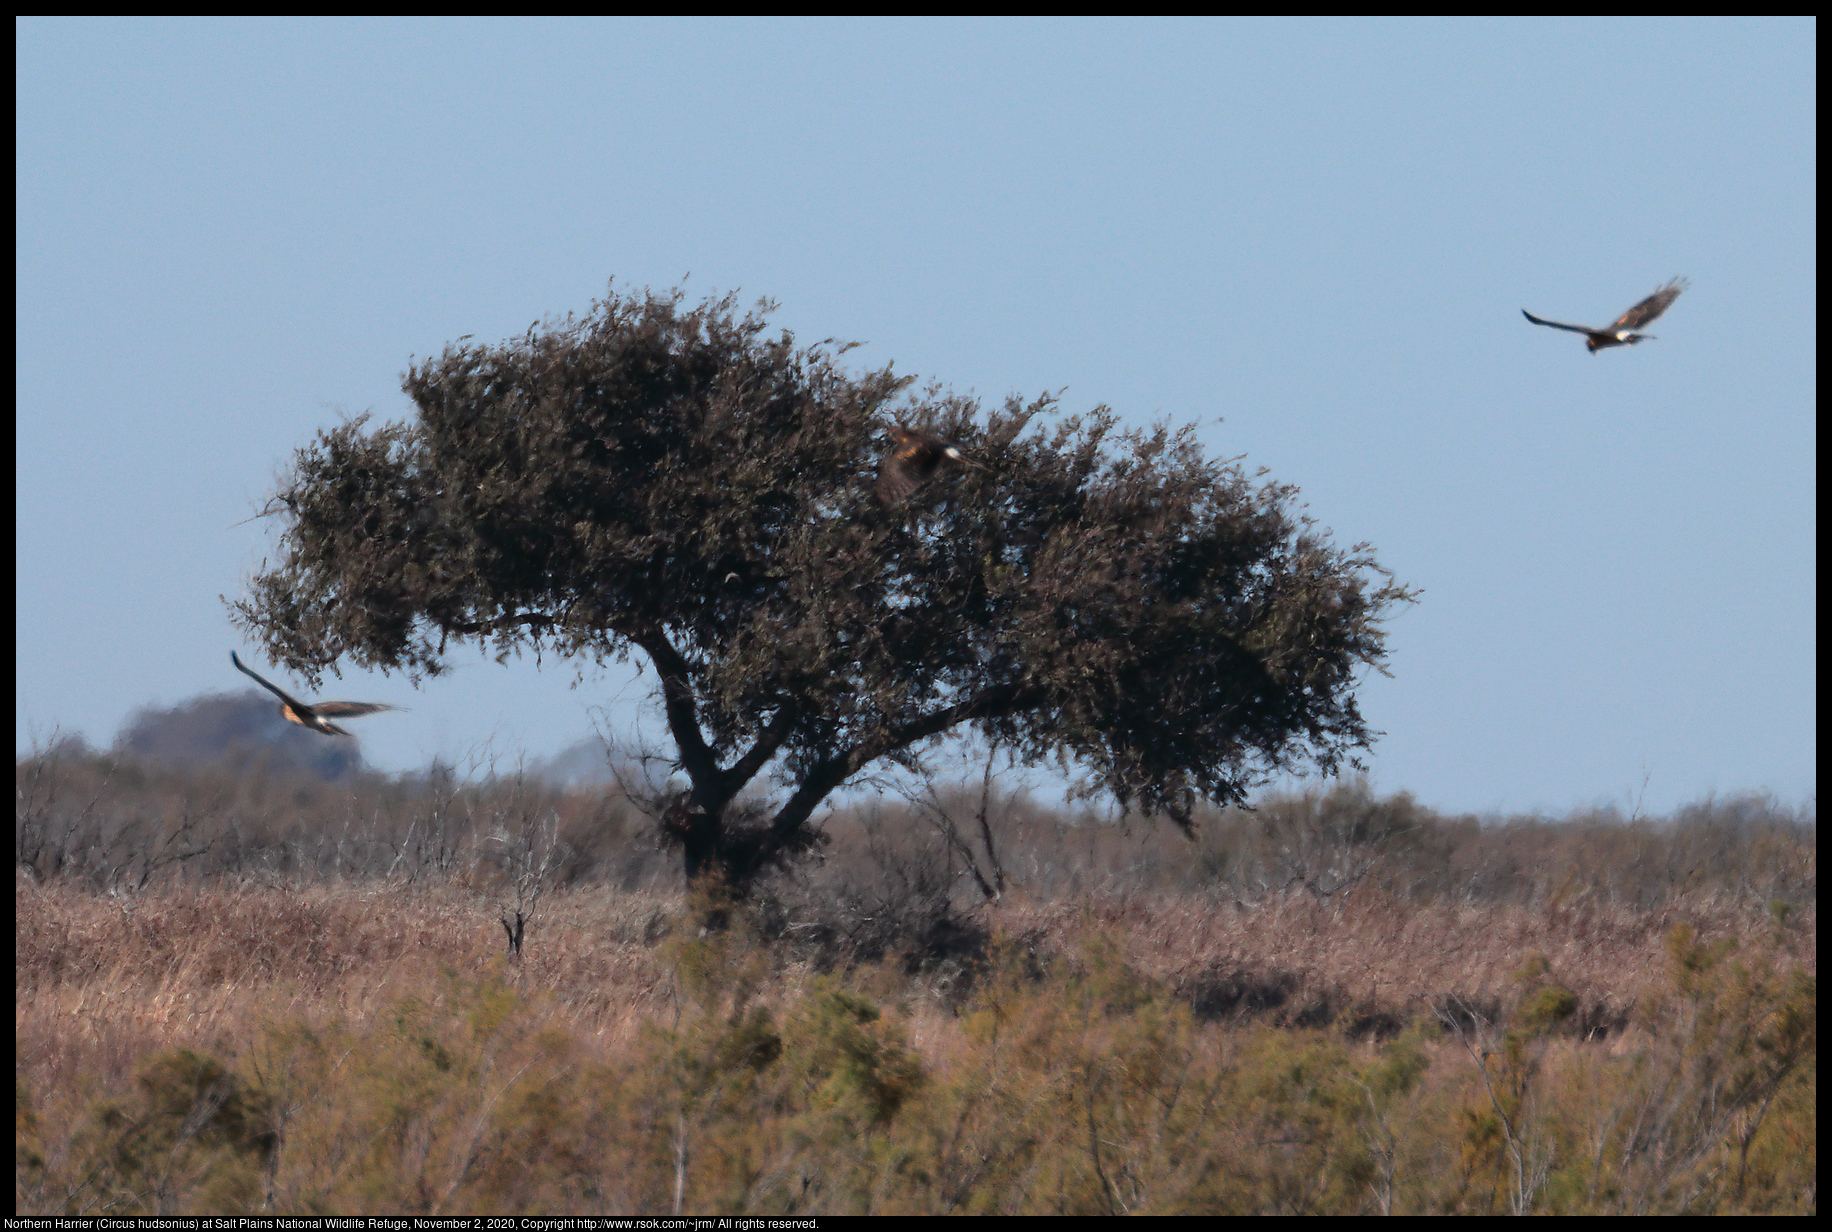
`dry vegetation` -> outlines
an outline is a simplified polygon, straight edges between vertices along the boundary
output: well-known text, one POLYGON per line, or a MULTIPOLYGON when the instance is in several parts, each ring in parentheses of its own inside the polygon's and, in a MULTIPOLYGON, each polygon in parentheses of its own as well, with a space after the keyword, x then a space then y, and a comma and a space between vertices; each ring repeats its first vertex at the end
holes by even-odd
POLYGON ((1756 798, 1706 802, 1668 818, 1453 819, 1355 784, 1205 817, 1195 844, 1168 828, 1063 815, 981 783, 834 815, 818 859, 737 906, 687 902, 655 826, 625 799, 508 776, 468 785, 452 775, 343 781, 106 757, 64 744, 17 763, 16 1207, 21 1213, 314 1212, 1812 1212, 1816 1205, 1816 820, 1756 798), (527 919, 522 953, 508 954, 502 920, 527 919))

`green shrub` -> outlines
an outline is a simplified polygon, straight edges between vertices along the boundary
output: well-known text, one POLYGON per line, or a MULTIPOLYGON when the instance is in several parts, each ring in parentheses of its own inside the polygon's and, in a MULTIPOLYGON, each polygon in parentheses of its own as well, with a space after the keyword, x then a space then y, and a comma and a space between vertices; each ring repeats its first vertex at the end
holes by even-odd
POLYGON ((52 1093, 16 1079, 16 1208, 27 1214, 465 1213, 910 1214, 1813 1213, 1816 1191, 1816 982, 1756 948, 1704 942, 1682 925, 1669 935, 1670 982, 1624 1033, 1602 1039, 1573 1030, 1573 998, 1542 956, 1518 968, 1510 1004, 1414 1022, 1384 1041, 1354 1040, 1335 1030, 1197 1022, 1187 1003, 1127 963, 1112 939, 1093 931, 1051 959, 1009 939, 994 942, 985 977, 955 1016, 909 1017, 883 989, 900 977, 891 966, 850 979, 775 972, 755 933, 738 920, 670 945, 677 992, 667 1011, 617 1038, 564 1019, 545 995, 520 991, 500 972, 444 977, 363 1015, 271 1023, 235 1055, 179 1049, 154 1052, 115 1084, 101 1071, 52 1093))

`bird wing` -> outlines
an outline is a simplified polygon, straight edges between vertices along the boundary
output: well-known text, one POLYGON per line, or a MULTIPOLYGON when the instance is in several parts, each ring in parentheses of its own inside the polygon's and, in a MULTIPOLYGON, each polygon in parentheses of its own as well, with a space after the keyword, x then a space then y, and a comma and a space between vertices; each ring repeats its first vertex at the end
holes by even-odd
POLYGON ((303 713, 309 713, 316 709, 303 703, 247 667, 239 658, 233 650, 231 654, 232 662, 237 669, 249 676, 278 697, 286 704, 303 713))
POLYGON ((1683 278, 1676 278, 1629 309, 1616 320, 1612 328, 1634 330, 1647 325, 1662 315, 1686 288, 1687 284, 1683 278))
POLYGON ((906 447, 886 458, 880 468, 876 490, 880 499, 887 504, 894 504, 905 500, 921 486, 927 476, 913 465, 913 458, 909 455, 920 451, 920 447, 906 447))
POLYGON ((1562 323, 1540 318, 1523 309, 1523 315, 1531 322, 1535 324, 1573 332, 1588 334, 1598 332, 1586 326, 1562 323))
POLYGON ((880 499, 889 505, 904 500, 925 482, 933 468, 934 456, 937 451, 933 438, 893 425, 889 430, 897 445, 880 466, 877 490, 880 499))
POLYGON ((386 704, 340 701, 322 701, 312 705, 312 710, 321 717, 358 717, 378 712, 396 710, 401 708, 386 704))

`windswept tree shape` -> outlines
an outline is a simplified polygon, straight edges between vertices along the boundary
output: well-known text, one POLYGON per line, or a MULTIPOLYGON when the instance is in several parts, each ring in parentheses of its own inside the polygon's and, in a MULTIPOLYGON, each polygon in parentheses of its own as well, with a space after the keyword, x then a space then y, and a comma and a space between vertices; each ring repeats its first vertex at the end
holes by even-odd
POLYGON ((449 641, 607 662, 637 653, 653 668, 683 787, 664 818, 692 881, 711 874, 737 887, 815 839, 809 820, 824 798, 878 762, 915 768, 949 731, 968 724, 1030 764, 1056 757, 1122 805, 1168 815, 1188 831, 1196 801, 1238 802, 1272 770, 1334 769, 1371 739, 1353 696, 1358 674, 1385 661, 1381 617, 1409 593, 1391 583, 1364 545, 1341 551, 1296 511, 1294 488, 1249 482, 1237 464, 1206 459, 1189 429, 1120 432, 1106 407, 1044 427, 1052 398, 989 409, 934 387, 916 394, 890 367, 849 376, 837 362, 847 348, 767 332, 768 302, 740 316, 730 296, 686 308, 681 295, 613 293, 590 312, 498 346, 458 345, 409 368, 403 384, 418 413, 410 424, 344 423, 301 450, 272 507, 283 517, 283 561, 253 578, 236 616, 276 661, 312 679, 342 661, 436 677, 449 641), (982 466, 954 469, 894 508, 875 497, 875 473, 901 424, 962 445, 982 466), (767 770, 777 789, 764 809, 736 797, 767 770))

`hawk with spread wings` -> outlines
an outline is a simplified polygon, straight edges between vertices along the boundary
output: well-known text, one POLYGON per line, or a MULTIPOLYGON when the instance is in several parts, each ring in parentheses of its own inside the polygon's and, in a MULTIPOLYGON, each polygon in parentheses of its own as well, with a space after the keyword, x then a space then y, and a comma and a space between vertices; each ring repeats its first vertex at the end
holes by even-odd
POLYGON ((940 437, 894 424, 889 429, 894 445, 891 454, 881 463, 876 488, 880 500, 887 506, 901 503, 926 483, 945 465, 990 469, 965 456, 958 444, 940 437))
POLYGON ((1533 324, 1585 334, 1587 349, 1592 353, 1610 347, 1635 344, 1652 337, 1634 332, 1661 316, 1689 285, 1684 278, 1676 278, 1626 311, 1609 326, 1601 329, 1582 325, 1570 324, 1543 319, 1523 310, 1523 314, 1533 324))
POLYGON ((232 650, 231 659, 235 667, 281 699, 280 713, 288 720, 327 735, 350 736, 349 732, 327 720, 331 718, 358 717, 382 711, 396 710, 401 708, 385 704, 338 701, 324 701, 309 705, 298 700, 247 667, 232 650))

